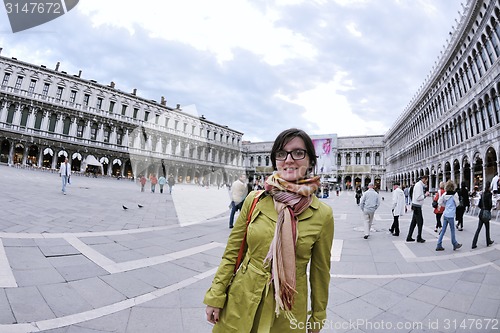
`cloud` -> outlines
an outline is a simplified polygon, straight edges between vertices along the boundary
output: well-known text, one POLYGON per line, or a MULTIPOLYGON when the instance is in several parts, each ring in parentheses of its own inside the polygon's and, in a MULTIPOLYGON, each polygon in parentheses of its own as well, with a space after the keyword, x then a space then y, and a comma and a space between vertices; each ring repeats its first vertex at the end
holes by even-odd
POLYGON ((7 20, 0 20, 0 45, 3 56, 16 57, 20 60, 53 68, 61 61, 60 69, 76 75, 81 69, 83 78, 105 84, 115 81, 117 89, 127 92, 137 89, 139 97, 159 101, 163 95, 169 106, 196 105, 196 111, 212 121, 244 133, 244 140, 270 141, 286 127, 301 127, 314 134, 333 133, 340 135, 384 134, 410 101, 429 73, 448 37, 460 4, 446 0, 386 1, 382 7, 378 1, 311 1, 291 0, 263 1, 225 0, 210 2, 192 0, 175 1, 81 0, 76 9, 47 24, 12 35, 7 20))

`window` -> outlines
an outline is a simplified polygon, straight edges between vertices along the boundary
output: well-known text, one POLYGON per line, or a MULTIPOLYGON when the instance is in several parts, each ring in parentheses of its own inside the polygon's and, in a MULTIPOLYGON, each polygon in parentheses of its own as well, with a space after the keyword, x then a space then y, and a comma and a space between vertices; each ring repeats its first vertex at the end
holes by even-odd
POLYGON ((109 108, 109 113, 113 113, 115 105, 115 102, 114 101, 110 101, 109 108))
POLYGON ((136 119, 137 117, 137 116, 139 109, 138 108, 134 108, 133 114, 133 118, 136 119))
POLYGON ((126 105, 122 105, 122 109, 121 113, 124 117, 126 115, 127 109, 128 106, 126 105))
POLYGON ((5 73, 4 76, 2 83, 2 86, 7 86, 9 81, 10 77, 11 74, 9 73, 5 73))
POLYGON ((70 103, 75 103, 76 99, 76 94, 78 93, 74 90, 71 90, 70 95, 70 103))
POLYGON ((144 117, 144 121, 148 121, 149 116, 150 112, 146 111, 145 110, 144 117))
POLYGON ((98 110, 102 110, 102 108, 103 98, 99 97, 97 98, 96 109, 98 110))
POLYGON ((85 126, 84 120, 79 120, 77 127, 77 137, 82 138, 83 136, 84 124, 85 126))
POLYGON ((97 135, 98 127, 97 123, 93 123, 91 127, 90 135, 90 139, 92 140, 96 140, 97 139, 97 135))
POLYGON ((103 131, 104 137, 104 141, 105 143, 109 143, 110 136, 111 130, 110 126, 105 126, 104 129, 104 133, 103 131))
POLYGON ((184 123, 183 126, 183 132, 186 133, 187 131, 187 123, 184 123))
POLYGON ((123 139, 123 129, 119 129, 117 132, 117 145, 122 145, 123 139))
POLYGON ((57 114, 53 113, 54 114, 51 114, 49 121, 49 132, 55 132, 55 129, 57 121, 57 114))
POLYGON ((44 83, 44 85, 42 93, 43 96, 47 96, 48 95, 49 87, 50 89, 50 84, 48 83, 44 83))
POLYGON ((35 117, 35 129, 40 129, 41 127, 42 120, 43 116, 43 111, 38 111, 35 117))
POLYGON ((37 81, 35 80, 31 80, 30 83, 28 91, 30 94, 34 93, 36 84, 37 81))
POLYGON ((375 165, 380 165, 381 161, 381 158, 380 153, 377 152, 375 155, 375 165))
POLYGON ((69 135, 70 127, 71 123, 71 119, 68 115, 68 117, 66 117, 64 121, 63 132, 64 135, 69 135))
POLYGON ((337 165, 340 166, 341 164, 341 154, 339 154, 341 153, 337 154, 337 165))
POLYGON ((15 112, 16 106, 15 104, 11 104, 9 108, 6 120, 6 123, 11 124, 13 123, 14 116, 15 112))
POLYGON ((348 154, 346 156, 346 165, 351 165, 351 156, 352 155, 348 154))
POLYGON ((63 92, 64 87, 63 89, 63 87, 58 87, 57 90, 56 94, 56 98, 57 100, 61 100, 63 92))
POLYGON ((22 84, 23 78, 22 76, 18 76, 17 81, 16 79, 15 89, 20 89, 22 84))
POLYGON ((371 163, 371 157, 370 153, 366 153, 365 158, 365 163, 366 165, 370 165, 371 163))
POLYGON ((361 163, 361 155, 360 153, 356 153, 355 158, 355 163, 356 165, 360 165, 361 163))
POLYGON ((159 120, 160 115, 156 114, 155 115, 155 124, 157 124, 158 126, 159 120))
POLYGON ((26 127, 29 114, 29 110, 28 108, 24 108, 22 112, 22 114, 20 126, 25 127, 26 127))
POLYGON ((89 105, 90 95, 88 94, 86 94, 84 95, 83 104, 86 107, 90 106, 89 105))
POLYGON ((178 125, 179 121, 177 120, 175 120, 174 129, 177 130, 178 129, 178 125))

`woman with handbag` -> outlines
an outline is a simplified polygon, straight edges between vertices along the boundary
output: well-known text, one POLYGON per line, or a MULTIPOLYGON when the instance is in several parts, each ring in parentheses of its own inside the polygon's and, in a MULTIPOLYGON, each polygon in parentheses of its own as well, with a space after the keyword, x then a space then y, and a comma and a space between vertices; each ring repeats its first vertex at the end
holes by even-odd
POLYGON ((276 332, 319 332, 326 320, 330 275, 330 262, 334 225, 332 209, 314 195, 320 184, 319 177, 309 176, 316 164, 316 156, 312 140, 303 130, 288 129, 278 135, 271 150, 271 160, 275 173, 266 180, 266 192, 255 200, 257 192, 250 193, 244 203, 240 214, 229 237, 221 263, 211 285, 204 298, 207 320, 214 325, 213 332, 276 332), (242 248, 247 248, 238 271, 238 254, 242 248), (308 284, 311 289, 310 309, 308 309, 308 284), (306 274, 308 263, 310 274, 306 274))
POLYGON ((480 207, 478 226, 473 239, 472 245, 472 249, 477 248, 477 243, 479 234, 481 230, 483 223, 485 227, 486 237, 486 242, 487 246, 493 245, 494 241, 490 237, 490 224, 489 222, 491 218, 492 198, 492 194, 490 189, 491 185, 490 181, 485 182, 485 188, 477 206, 480 207))

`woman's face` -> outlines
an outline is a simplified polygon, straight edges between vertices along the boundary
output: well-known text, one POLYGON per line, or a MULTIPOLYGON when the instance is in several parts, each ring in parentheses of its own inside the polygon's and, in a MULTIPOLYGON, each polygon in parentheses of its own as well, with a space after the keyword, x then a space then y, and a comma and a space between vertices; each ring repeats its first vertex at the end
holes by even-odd
MULTIPOLYGON (((304 158, 295 160, 292 158, 292 154, 287 154, 286 159, 284 160, 276 160, 276 165, 277 169, 281 176, 284 180, 292 182, 305 178, 306 175, 310 166, 310 160, 308 154, 307 156, 307 150, 304 158)), ((295 137, 286 144, 281 150, 287 152, 291 152, 298 149, 301 150, 306 150, 304 142, 300 137, 295 137)))

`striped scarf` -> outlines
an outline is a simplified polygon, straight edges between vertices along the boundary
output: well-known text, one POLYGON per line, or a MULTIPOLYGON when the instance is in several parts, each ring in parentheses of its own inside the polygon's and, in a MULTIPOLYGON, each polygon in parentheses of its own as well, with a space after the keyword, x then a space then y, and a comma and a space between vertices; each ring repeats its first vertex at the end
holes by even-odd
POLYGON ((266 189, 273 198, 276 211, 278 212, 278 216, 275 233, 267 255, 263 262, 266 267, 271 262, 271 282, 274 286, 276 305, 275 311, 278 316, 281 310, 285 312, 285 316, 289 319, 294 319, 291 312, 294 302, 294 298, 296 291, 296 266, 295 262, 296 254, 296 243, 298 236, 297 223, 298 221, 297 216, 307 209, 312 201, 312 197, 320 185, 319 176, 301 180, 295 183, 288 182, 280 177, 279 173, 275 173, 266 180, 266 189))

